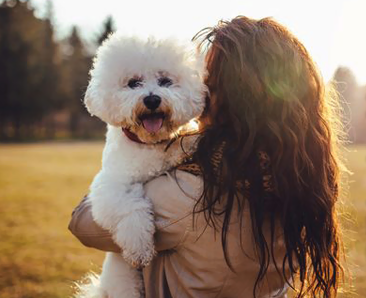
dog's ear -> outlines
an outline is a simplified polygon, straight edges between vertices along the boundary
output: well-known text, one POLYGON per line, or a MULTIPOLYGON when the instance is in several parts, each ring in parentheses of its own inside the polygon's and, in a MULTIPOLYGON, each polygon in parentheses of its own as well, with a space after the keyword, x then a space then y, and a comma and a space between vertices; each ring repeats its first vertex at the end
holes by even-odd
POLYGON ((89 113, 93 116, 94 115, 97 108, 96 106, 97 104, 97 96, 95 88, 95 83, 93 79, 90 79, 87 89, 84 96, 84 104, 89 113))
POLYGON ((86 108, 91 115, 92 116, 96 116, 102 120, 106 122, 108 122, 109 117, 110 113, 107 106, 104 100, 106 96, 106 94, 100 91, 99 83, 96 79, 92 77, 90 80, 84 96, 84 104, 86 108))

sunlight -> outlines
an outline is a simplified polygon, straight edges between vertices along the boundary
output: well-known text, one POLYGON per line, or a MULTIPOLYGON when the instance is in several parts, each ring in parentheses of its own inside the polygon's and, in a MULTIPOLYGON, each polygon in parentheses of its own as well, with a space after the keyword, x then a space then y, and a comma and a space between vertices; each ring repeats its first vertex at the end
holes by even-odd
POLYGON ((339 37, 334 45, 334 49, 332 52, 332 60, 337 61, 342 61, 341 63, 351 68, 359 84, 366 84, 366 78, 366 20, 365 16, 366 8, 366 1, 356 1, 352 0, 344 3, 342 9, 342 13, 337 30, 337 34, 339 37))
MULTIPOLYGON (((175 36, 182 39, 189 39, 202 28, 213 26, 221 19, 229 19, 239 15, 257 18, 272 16, 285 25, 303 42, 320 68, 325 79, 329 80, 338 66, 342 65, 350 67, 354 72, 360 84, 366 83, 366 39, 360 37, 365 36, 366 20, 364 16, 366 9, 366 1, 360 0, 326 0, 322 1, 310 0, 306 2, 279 0, 275 1, 227 0, 223 3, 222 1, 206 0, 197 1, 195 0, 177 1, 157 0, 153 1, 143 0, 136 2, 125 2, 109 0, 104 0, 102 6, 99 1, 92 1, 54 0, 55 21, 59 38, 65 37, 69 32, 72 25, 79 26, 84 37, 88 41, 92 42, 101 29, 101 25, 108 15, 112 15, 116 23, 118 30, 131 34, 137 34, 141 36, 153 35, 160 37, 175 36)), ((47 0, 32 0, 33 5, 40 8, 39 14, 44 14, 44 4, 47 0)))

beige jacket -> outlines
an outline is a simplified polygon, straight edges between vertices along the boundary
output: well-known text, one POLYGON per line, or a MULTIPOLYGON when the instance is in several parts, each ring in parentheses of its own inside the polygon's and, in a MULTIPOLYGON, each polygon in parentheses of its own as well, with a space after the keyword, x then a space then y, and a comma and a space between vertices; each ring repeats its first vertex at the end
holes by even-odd
MULTIPOLYGON (((234 218, 231 223, 228 236, 228 244, 229 258, 233 266, 234 272, 227 266, 224 256, 221 241, 221 234, 206 224, 203 214, 196 214, 194 222, 192 212, 196 198, 200 195, 202 187, 202 177, 178 170, 154 179, 146 184, 145 188, 147 196, 153 201, 156 220, 156 247, 158 254, 151 264, 143 270, 143 274, 147 298, 166 298, 171 297, 178 298, 201 297, 205 298, 218 297, 228 298, 233 297, 253 297, 253 290, 259 267, 255 255, 251 233, 250 214, 248 210, 244 212, 244 222, 242 232, 242 249, 240 245, 240 235, 238 218, 234 218)), ((121 251, 113 242, 110 234, 96 225, 93 221, 89 204, 86 198, 74 211, 69 229, 84 245, 107 251, 121 251)), ((286 285, 275 269, 274 264, 270 264, 267 274, 256 297, 286 297, 286 285)), ((278 233, 274 252, 280 271, 285 250, 278 233)), ((268 229, 268 240, 270 234, 268 229)))

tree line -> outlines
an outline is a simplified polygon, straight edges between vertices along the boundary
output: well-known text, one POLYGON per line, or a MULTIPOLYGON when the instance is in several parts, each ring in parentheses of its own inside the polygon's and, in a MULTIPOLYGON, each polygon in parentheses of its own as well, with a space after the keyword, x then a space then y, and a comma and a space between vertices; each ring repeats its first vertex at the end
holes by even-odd
MULTIPOLYGON (((73 27, 69 36, 62 40, 56 41, 54 29, 52 22, 52 3, 47 1, 47 12, 44 19, 36 18, 34 9, 28 1, 8 0, 0 3, 0 140, 5 141, 60 138, 67 137, 94 137, 102 135, 104 131, 104 124, 97 119, 89 116, 81 102, 88 82, 88 73, 92 60, 92 54, 85 45, 77 27, 73 27)), ((114 30, 113 20, 110 16, 103 25, 100 35, 95 38, 95 45, 101 44, 106 37, 114 30)))
MULTIPOLYGON (((0 3, 0 141, 11 141, 60 138, 91 138, 103 136, 105 129, 105 125, 95 117, 90 117, 82 103, 82 99, 88 83, 88 72, 91 66, 93 54, 83 41, 78 28, 73 27, 69 36, 61 40, 56 40, 54 31, 52 1, 48 0, 45 18, 40 19, 35 16, 35 12, 29 1, 7 0, 0 3)), ((341 100, 344 112, 343 118, 350 140, 356 142, 366 142, 366 86, 358 86, 351 70, 345 67, 339 67, 335 73, 334 78, 341 100)), ((112 17, 108 17, 101 27, 101 32, 94 38, 94 48, 101 44, 108 35, 115 30, 112 17)))

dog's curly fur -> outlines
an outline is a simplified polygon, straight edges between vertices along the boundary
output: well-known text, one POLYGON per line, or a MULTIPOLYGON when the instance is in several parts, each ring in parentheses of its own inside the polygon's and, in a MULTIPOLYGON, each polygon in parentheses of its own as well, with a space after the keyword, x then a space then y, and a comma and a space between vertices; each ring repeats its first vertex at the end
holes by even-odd
MULTIPOLYGON (((122 249, 123 254, 107 253, 101 276, 94 276, 88 283, 81 285, 78 297, 106 298, 141 297, 142 285, 138 271, 134 267, 147 266, 155 254, 153 236, 155 229, 152 205, 149 199, 145 197, 143 187, 144 182, 178 164, 185 155, 178 145, 173 145, 166 152, 166 143, 178 129, 200 115, 204 109, 206 88, 203 83, 204 69, 203 59, 192 52, 188 47, 173 40, 156 40, 152 38, 144 40, 133 37, 123 37, 117 33, 109 37, 98 50, 90 75, 91 79, 85 95, 85 104, 89 112, 108 123, 108 130, 103 155, 102 168, 92 183, 89 196, 94 220, 102 227, 112 232, 114 240, 122 249), (149 96, 158 96, 162 103, 155 109, 149 109, 144 99, 149 96), (144 119, 152 114, 160 116, 160 120, 154 120, 154 129, 148 129, 144 119), (135 135, 142 143, 134 142, 123 133, 122 128, 135 135)), ((189 142, 188 147, 193 148, 195 136, 189 142)))

